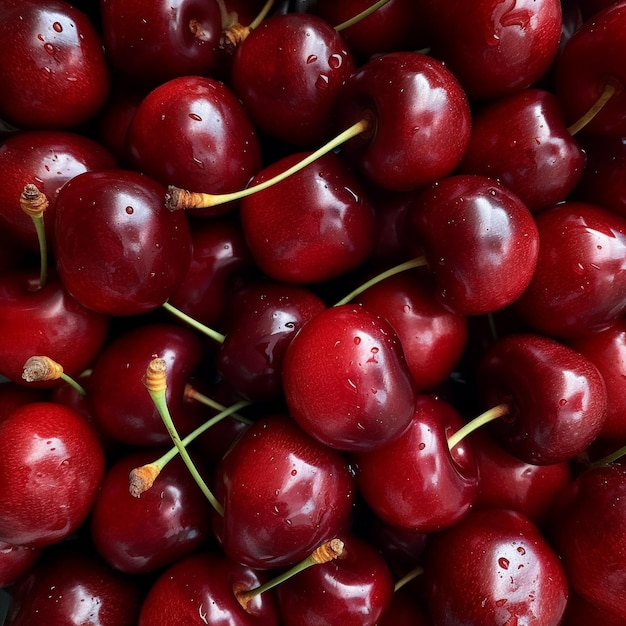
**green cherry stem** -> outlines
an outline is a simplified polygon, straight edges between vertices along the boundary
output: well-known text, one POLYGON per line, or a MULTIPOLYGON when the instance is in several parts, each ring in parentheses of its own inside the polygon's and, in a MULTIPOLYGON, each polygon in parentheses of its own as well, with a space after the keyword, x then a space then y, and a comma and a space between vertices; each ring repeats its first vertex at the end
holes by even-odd
POLYGON ((466 437, 479 428, 486 424, 510 413, 510 408, 508 404, 503 403, 493 407, 470 421, 448 438, 448 447, 450 451, 466 437))
POLYGON ((379 0, 373 4, 369 7, 347 20, 336 26, 335 25, 335 30, 339 32, 357 23, 368 16, 373 13, 381 7, 388 3, 391 0, 379 0))
POLYGON ((48 271, 47 262, 47 246, 44 219, 44 213, 49 204, 47 197, 33 184, 26 184, 20 196, 20 205, 23 212, 31 217, 37 234, 40 254, 40 273, 39 288, 41 289, 46 284, 48 271))
POLYGON ((567 129, 570 135, 574 136, 579 132, 596 117, 616 92, 618 88, 613 84, 607 83, 604 88, 598 99, 587 112, 571 125, 567 129))
POLYGON ((163 359, 155 358, 149 364, 144 379, 144 383, 157 410, 180 456, 194 479, 207 499, 217 512, 223 516, 224 512, 222 505, 216 499, 197 469, 180 437, 174 424, 166 400, 166 363, 163 359))
POLYGON ((28 383, 48 381, 61 379, 75 389, 82 397, 86 397, 87 394, 84 388, 74 379, 65 373, 61 364, 46 356, 31 356, 23 366, 22 379, 28 383))
MULTIPOLYGON (((251 425, 253 421, 238 414, 236 411, 251 404, 250 402, 244 401, 232 406, 237 406, 238 408, 233 411, 233 407, 228 408, 220 403, 193 388, 190 384, 186 384, 184 392, 184 396, 185 400, 196 401, 212 409, 219 411, 221 416, 222 413, 227 413, 220 418, 221 419, 229 416, 236 420, 246 424, 251 425), (243 404, 243 406, 238 406, 238 404, 243 404)), ((216 416, 208 421, 214 421, 219 416, 216 416)))
POLYGON ((625 456, 626 456, 626 446, 623 446, 614 452, 590 464, 589 469, 595 469, 595 468, 607 466, 625 456))
POLYGON ((225 339, 225 335, 199 322, 179 309, 175 307, 168 302, 164 302, 162 306, 168 312, 218 343, 223 343, 225 339))
POLYGON ((394 584, 394 593, 400 589, 413 580, 420 576, 424 573, 424 568, 421 566, 417 566, 410 571, 394 584))

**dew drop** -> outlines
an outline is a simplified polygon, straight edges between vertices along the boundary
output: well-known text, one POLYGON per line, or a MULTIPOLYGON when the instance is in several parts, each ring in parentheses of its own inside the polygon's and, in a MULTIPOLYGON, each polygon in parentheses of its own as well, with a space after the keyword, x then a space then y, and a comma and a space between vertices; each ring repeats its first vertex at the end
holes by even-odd
POLYGON ((306 62, 307 64, 311 64, 317 61, 317 56, 313 54, 312 54, 307 57, 306 62))
POLYGON ((55 32, 61 33, 63 31, 63 27, 60 22, 56 21, 57 22, 54 22, 52 26, 55 32))
POLYGON ((55 49, 54 45, 48 42, 45 42, 43 48, 44 46, 44 49, 48 54, 53 55, 55 54, 55 49))
POLYGON ((420 450, 424 450, 426 446, 427 445, 423 442, 421 442, 420 444, 419 442, 418 449, 420 450))
POLYGON ((132 215, 134 212, 134 210, 132 206, 127 206, 125 209, 125 210, 128 215, 132 215))
POLYGON ((509 560, 503 557, 502 557, 498 559, 498 563, 500 567, 506 570, 507 569, 508 569, 510 563, 509 560))
POLYGON ((191 119, 195 121, 202 121, 202 117, 194 113, 189 113, 188 116, 191 119))
POLYGON ((517 552, 522 555, 525 555, 526 552, 524 548, 520 546, 520 547, 517 548, 517 552))
POLYGON ((361 338, 357 336, 358 337, 354 337, 354 341, 355 345, 359 345, 361 342, 361 338))
POLYGON ((507 599, 500 599, 496 601, 495 604, 497 607, 501 607, 505 605, 507 603, 507 599))
POLYGON ((296 469, 292 469, 291 471, 291 475, 294 476, 296 476, 298 472, 297 471, 296 469))
POLYGON ((559 400, 559 406, 563 407, 564 406, 567 404, 567 400, 564 398, 563 398, 559 400))
POLYGON ((323 74, 320 74, 315 83, 316 87, 319 89, 323 90, 327 89, 329 84, 329 77, 323 74))
POLYGON ((37 38, 41 41, 43 42, 44 40, 44 38, 42 34, 41 33, 37 35, 37 38))
POLYGON ((334 54, 329 57, 328 62, 329 66, 333 69, 338 69, 342 66, 343 60, 343 59, 340 54, 334 54))

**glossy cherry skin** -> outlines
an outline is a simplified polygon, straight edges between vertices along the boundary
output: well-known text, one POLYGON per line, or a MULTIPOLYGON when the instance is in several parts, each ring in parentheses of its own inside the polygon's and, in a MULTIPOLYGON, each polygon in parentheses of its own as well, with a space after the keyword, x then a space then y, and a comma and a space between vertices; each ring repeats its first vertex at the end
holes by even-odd
POLYGON ((301 286, 268 282, 251 285, 236 295, 236 311, 228 327, 225 340, 220 349, 217 359, 217 368, 223 379, 234 389, 243 396, 257 402, 279 400, 282 396, 282 367, 285 351, 297 331, 314 317, 326 309, 324 302, 311 291, 301 286))
POLYGON ((534 273, 539 251, 539 239, 534 219, 527 207, 515 194, 492 178, 476 175, 454 175, 435 183, 420 194, 408 214, 408 227, 417 240, 417 245, 421 246, 436 284, 436 297, 445 306, 461 315, 479 315, 500 310, 514 302, 526 289, 534 273))
POLYGON ((539 526, 543 525, 554 500, 571 479, 571 470, 567 461, 546 465, 536 465, 522 461, 508 452, 487 432, 483 431, 472 434, 471 442, 479 473, 478 492, 474 505, 475 509, 494 508, 504 508, 517 511, 525 515, 539 526))
POLYGON ((214 495, 224 506, 224 516, 214 515, 214 527, 217 538, 227 556, 233 560, 257 569, 265 569, 289 566, 305 558, 320 544, 337 536, 350 525, 354 495, 354 481, 346 460, 339 452, 326 447, 302 432, 288 416, 274 415, 259 420, 244 432, 222 459, 215 472, 214 495))
POLYGON ((323 624, 340 623, 346 626, 375 626, 389 604, 393 593, 393 581, 388 567, 381 555, 369 544, 356 536, 348 534, 341 536, 344 546, 344 553, 338 558, 330 562, 309 568, 281 584, 277 589, 276 594, 282 626, 308 626, 312 624, 323 624))
MULTIPOLYGON (((162 83, 147 95, 138 107, 129 127, 127 137, 129 154, 135 168, 147 174, 164 185, 173 185, 194 191, 213 193, 232 192, 244 188, 261 167, 260 150, 256 132, 241 103, 230 89, 216 79, 198 76, 185 76, 162 83)), ((198 211, 204 215, 213 215, 232 210, 232 203, 198 211)))
POLYGON ((218 44, 223 30, 218 2, 199 2, 195 0, 179 0, 163 2, 143 1, 130 4, 116 0, 100 0, 102 22, 103 42, 108 60, 117 72, 137 81, 155 85, 182 75, 212 75, 217 68, 219 59, 218 44))
POLYGON ((108 343, 95 362, 88 382, 89 388, 88 400, 96 422, 104 432, 118 441, 137 446, 149 446, 171 444, 171 439, 153 402, 143 382, 148 365, 155 355, 166 361, 166 398, 171 415, 177 428, 184 435, 201 423, 200 414, 184 402, 184 388, 195 369, 199 367, 205 354, 203 341, 192 330, 171 324, 143 324, 122 334, 108 343))
POLYGON ((527 88, 543 76, 551 65, 557 53, 561 32, 562 19, 561 4, 558 0, 519 0, 513 3, 504 3, 494 0, 480 0, 473 4, 471 13, 466 12, 464 3, 457 0, 427 0, 421 3, 422 15, 432 48, 432 54, 446 63, 457 77, 471 99, 490 99, 527 88))
POLYGON ((199 552, 180 560, 165 570, 148 591, 141 610, 138 626, 170 626, 177 623, 218 626, 278 626, 278 613, 272 591, 256 596, 249 604, 246 612, 233 594, 235 589, 252 589, 266 581, 263 575, 246 566, 236 564, 220 554, 212 552, 199 552))
POLYGON ((368 309, 389 321, 397 334, 417 390, 422 391, 430 391, 439 385, 449 376, 461 357, 466 345, 468 329, 467 319, 447 309, 433 297, 428 281, 406 273, 402 273, 391 277, 371 287, 356 299, 368 309))
POLYGON ((4 0, 0 6, 0 80, 5 96, 0 104, 0 117, 22 129, 57 129, 76 128, 94 117, 107 98, 109 86, 109 73, 98 33, 86 15, 63 0, 52 0, 42 3, 35 0, 4 0))
POLYGON ((179 456, 170 461, 160 473, 151 487, 137 498, 129 493, 129 473, 134 469, 159 458, 165 449, 151 449, 131 452, 125 455, 108 468, 93 506, 90 521, 90 535, 94 545, 106 562, 115 569, 130 574, 148 573, 170 564, 196 550, 210 538, 210 505, 179 456))
MULTIPOLYGON (((240 212, 243 231, 251 253, 262 271, 275 280, 299 283, 313 283, 335 278, 361 265, 373 249, 375 238, 374 210, 364 186, 340 157, 335 154, 327 154, 303 170, 281 182, 245 198, 240 202, 240 212)), ((260 183, 287 169, 306 155, 299 153, 276 161, 253 178, 251 185, 260 183)))
POLYGON ((76 176, 63 187, 57 200, 57 213, 55 223, 55 236, 57 244, 57 266, 61 280, 70 293, 87 308, 102 313, 119 316, 142 314, 155 309, 163 304, 181 281, 189 265, 191 254, 191 238, 187 219, 183 212, 168 212, 163 203, 165 189, 151 178, 133 171, 120 169, 89 172, 76 176))
POLYGON ((336 115, 339 130, 343 130, 363 119, 370 120, 371 126, 369 130, 346 143, 343 149, 357 164, 369 180, 383 188, 395 191, 411 191, 431 183, 451 173, 461 160, 469 142, 471 121, 469 107, 466 96, 458 81, 445 65, 433 58, 417 52, 396 52, 377 56, 358 68, 347 81, 338 102, 336 115))
POLYGON ((356 68, 350 50, 342 36, 328 22, 314 15, 302 13, 287 13, 265 19, 237 48, 231 69, 229 84, 244 104, 255 126, 269 135, 282 141, 302 146, 317 146, 332 134, 334 122, 333 116, 336 99, 345 81, 356 68))
POLYGON ((549 531, 550 540, 561 558, 571 586, 583 599, 606 611, 626 620, 626 606, 623 601, 626 582, 626 523, 626 468, 619 465, 611 465, 587 470, 563 490, 561 497, 557 503, 549 531))
POLYGON ((541 212, 536 218, 540 244, 536 270, 528 287, 513 307, 522 320, 535 330, 554 337, 576 337, 603 330, 612 321, 621 317, 626 310, 626 219, 599 206, 587 203, 566 202, 541 212))
POLYGON ((374 449, 392 441, 407 429, 412 416, 415 402, 415 389, 399 340, 389 322, 359 305, 348 304, 330 308, 319 314, 303 326, 288 346, 283 363, 283 386, 290 415, 306 432, 327 446, 348 451, 362 451, 374 449))
POLYGON ((460 173, 485 175, 497 179, 517 195, 532 212, 547 208, 566 198, 577 184, 583 172, 586 157, 580 146, 567 130, 559 102, 551 92, 538 89, 525 89, 509 96, 501 98, 484 106, 473 117, 470 143, 459 167, 460 173))
POLYGON ((568 592, 567 580, 558 557, 533 523, 522 514, 504 509, 490 509, 472 512, 457 524, 433 537, 428 546, 426 568, 429 607, 433 621, 436 625, 468 624, 483 626, 495 624, 526 624, 530 626, 558 626, 565 610, 568 592))
POLYGON ((78 133, 66 131, 49 131, 44 130, 17 133, 6 139, 0 146, 0 167, 4 173, 2 186, 0 188, 0 221, 19 242, 30 250, 39 251, 37 235, 31 218, 22 211, 19 202, 20 195, 26 184, 35 184, 40 191, 46 195, 49 204, 45 211, 44 219, 49 249, 54 250, 53 228, 55 216, 56 199, 63 184, 75 176, 86 171, 116 167, 116 161, 110 152, 98 143, 78 133))
POLYGON ((56 272, 51 271, 44 287, 39 289, 39 270, 20 269, 13 272, 7 272, 0 277, 0 328, 0 373, 16 383, 50 387, 57 383, 25 383, 22 378, 23 367, 27 359, 36 355, 48 356, 60 363, 69 375, 78 376, 91 364, 103 346, 110 326, 108 316, 88 310, 70 296, 59 280, 56 272))
POLYGON ((585 127, 585 131, 589 133, 619 137, 626 136, 626 122, 624 85, 626 81, 625 65, 626 61, 626 45, 623 34, 626 23, 626 5, 622 2, 615 2, 586 21, 568 41, 558 59, 556 67, 556 92, 565 113, 568 123, 574 123, 590 109, 599 98, 608 83, 618 89, 598 114, 585 127))
POLYGON ((0 541, 15 545, 46 546, 64 539, 77 530, 89 513, 104 471, 104 455, 98 438, 83 416, 68 407, 53 402, 35 402, 18 408, 0 424, 0 478, 0 541))
POLYGON ((137 580, 113 570, 91 552, 79 551, 79 546, 69 545, 57 547, 16 583, 11 590, 11 600, 5 625, 10 626, 74 626, 136 626, 142 598, 140 585, 137 580))
POLYGON ((591 361, 574 350, 553 339, 529 333, 506 336, 497 341, 481 360, 477 375, 479 391, 484 406, 488 408, 505 402, 509 408, 508 414, 490 424, 494 435, 512 454, 526 462, 539 465, 566 462, 585 450, 598 436, 606 416, 607 398, 605 383, 599 371, 591 361))
POLYGON ((353 455, 356 471, 356 478, 359 491, 374 513, 389 524, 426 533, 437 531, 457 523, 471 508, 477 491, 478 477, 475 461, 468 443, 464 440, 448 452, 447 438, 465 423, 452 405, 433 396, 424 395, 418 397, 409 429, 392 443, 372 451, 353 455))
POLYGON ((17 546, 0 541, 0 587, 6 587, 13 584, 35 564, 42 552, 43 548, 38 548, 27 546, 17 546))

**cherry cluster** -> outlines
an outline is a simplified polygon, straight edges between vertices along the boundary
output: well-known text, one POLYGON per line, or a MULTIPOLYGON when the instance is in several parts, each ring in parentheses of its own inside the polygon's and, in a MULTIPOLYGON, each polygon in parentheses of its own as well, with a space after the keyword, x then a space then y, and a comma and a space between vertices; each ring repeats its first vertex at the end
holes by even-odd
POLYGON ((375 626, 569 626, 626 624, 626 353, 626 1, 597 0, 267 0, 0 0, 0 585, 9 601, 3 625, 184 626, 375 626))

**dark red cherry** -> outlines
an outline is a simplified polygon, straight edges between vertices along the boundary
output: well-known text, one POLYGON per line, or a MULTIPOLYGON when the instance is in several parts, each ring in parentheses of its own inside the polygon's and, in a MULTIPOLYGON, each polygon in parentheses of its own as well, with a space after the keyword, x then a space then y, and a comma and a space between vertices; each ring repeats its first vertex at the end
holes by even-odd
POLYGON ((561 626, 587 626, 590 624, 601 624, 604 626, 623 626, 623 620, 620 616, 613 612, 608 611, 588 601, 572 590, 570 590, 567 606, 561 626))
POLYGON ((56 198, 63 184, 75 176, 86 171, 112 168, 116 166, 115 158, 104 147, 87 137, 74 132, 43 130, 17 133, 6 139, 0 146, 0 167, 3 172, 3 182, 0 188, 0 220, 13 237, 30 250, 39 251, 36 231, 31 218, 22 211, 19 200, 25 185, 34 183, 40 191, 45 194, 49 202, 44 215, 48 245, 49 249, 54 249, 54 239, 53 230, 55 215, 56 198))
POLYGON ((479 0, 472 5, 472 11, 467 13, 465 4, 458 0, 426 0, 420 4, 425 31, 429 37, 433 55, 446 63, 458 78, 471 99, 494 98, 524 89, 536 82, 546 73, 556 56, 561 35, 562 17, 561 3, 557 0, 519 0, 505 3, 492 0, 479 0))
POLYGON ((127 331, 108 343, 95 362, 89 380, 89 393, 88 400, 96 422, 104 432, 116 440, 138 446, 152 446, 169 444, 171 440, 159 414, 143 382, 148 365, 155 355, 167 362, 167 383, 166 398, 174 423, 181 433, 186 434, 202 422, 198 409, 194 411, 194 405, 187 405, 184 400, 184 389, 191 376, 204 358, 204 344, 197 334, 189 329, 174 325, 161 323, 143 325, 127 331))
POLYGON ((17 546, 0 541, 0 586, 4 588, 14 584, 17 580, 31 568, 41 555, 43 548, 38 548, 27 546, 17 546))
POLYGON ((626 468, 618 465, 593 468, 585 472, 565 488, 555 507, 555 513, 548 532, 551 541, 561 558, 572 589, 584 599, 603 610, 614 614, 624 622, 626 618, 626 605, 624 601, 624 590, 626 586, 626 485, 626 468))
MULTIPOLYGON (((45 286, 40 289, 39 270, 20 269, 13 272, 5 272, 0 279, 0 373, 13 381, 24 384, 22 377, 24 363, 33 355, 47 356, 59 362, 70 376, 79 376, 93 361, 104 345, 109 327, 109 317, 85 308, 69 295, 54 271, 50 272, 45 286)), ((50 387, 57 384, 53 383, 27 383, 50 387)))
POLYGON ((399 338, 409 368, 418 391, 428 391, 433 389, 448 377, 461 358, 466 346, 468 327, 466 318, 450 311, 434 298, 428 281, 402 272, 371 287, 358 297, 357 301, 368 309, 389 321, 399 338))
POLYGON ((99 36, 94 26, 84 13, 62 0, 3 0, 0 6, 0 78, 4 95, 0 104, 0 116, 13 125, 26 129, 55 129, 76 128, 94 117, 107 98, 109 86, 109 74, 99 36))
POLYGON ((471 119, 466 95, 455 77, 444 64, 429 56, 415 52, 397 52, 376 56, 356 70, 348 80, 339 98, 336 115, 338 128, 342 130, 363 119, 370 121, 369 130, 347 142, 343 149, 358 165, 368 178, 378 186, 395 191, 411 191, 429 184, 451 173, 461 160, 469 141, 471 119))
POLYGON ((219 4, 214 0, 202 3, 195 0, 156 1, 152 0, 142 0, 131 5, 120 0, 100 0, 103 42, 108 60, 117 72, 136 81, 155 85, 182 75, 212 75, 217 69, 219 60, 218 47, 222 31, 222 23, 219 4))
POLYGON ((234 590, 256 588, 264 582, 264 577, 249 567, 237 564, 218 553, 199 552, 178 561, 165 570, 153 584, 148 592, 141 609, 138 626, 170 626, 177 623, 219 626, 278 626, 278 614, 273 592, 262 593, 251 600, 246 611, 237 601, 234 590))
POLYGON ((345 550, 340 557, 329 562, 309 568, 279 585, 276 592, 282 626, 308 626, 312 624, 323 624, 340 623, 346 626, 375 626, 389 604, 393 593, 393 581, 388 567, 381 555, 368 543, 354 535, 341 535, 345 550))
POLYGON ((585 155, 576 141, 567 130, 559 102, 551 92, 537 89, 525 89, 509 96, 501 98, 484 106, 473 117, 470 143, 459 167, 459 172, 489 176, 498 180, 516 194, 532 212, 549 207, 566 198, 572 191, 582 175, 585 163, 585 155))
POLYGON ((346 304, 328 309, 320 313, 303 326, 288 346, 283 363, 283 386, 290 415, 310 435, 330 447, 352 451, 372 450, 394 440, 407 429, 412 417, 415 403, 415 388, 397 335, 388 321, 359 305, 346 304))
MULTIPOLYGON (((373 249, 375 237, 374 211, 364 186, 339 156, 331 153, 326 155, 304 169, 279 183, 242 199, 240 209, 243 231, 251 253, 262 271, 275 280, 300 283, 313 283, 335 278, 361 265, 373 249)), ((258 184, 289 168, 306 155, 299 153, 276 161, 253 178, 251 185, 258 184)))
POLYGON ((75 532, 84 521, 90 511, 104 471, 104 456, 101 445, 95 433, 83 416, 68 407, 53 402, 34 402, 18 408, 0 424, 0 541, 16 545, 45 546, 60 541, 75 532))
POLYGON ((179 284, 188 268, 191 256, 191 240, 187 218, 182 212, 169 212, 163 204, 165 189, 151 178, 129 170, 105 170, 85 173, 75 177, 64 186, 58 196, 55 229, 57 266, 61 280, 70 293, 84 306, 95 311, 118 316, 145 313, 162 305, 179 284))
POLYGON ((266 19, 238 46, 232 65, 229 84, 244 104, 256 127, 271 136, 285 142, 302 146, 313 146, 322 142, 330 136, 334 128, 334 109, 337 97, 346 80, 354 70, 355 66, 350 50, 343 38, 329 23, 319 17, 304 13, 287 13, 266 19))
POLYGON ((237 294, 234 314, 228 327, 225 340, 220 349, 217 359, 217 369, 225 381, 240 394, 255 401, 279 400, 282 396, 282 367, 285 351, 297 331, 315 316, 326 309, 324 302, 312 292, 302 286, 267 282, 261 282, 247 287, 237 294))
POLYGON ((358 489, 373 512, 388 524, 425 533, 437 531, 457 523, 471 508, 477 491, 478 477, 476 465, 468 443, 464 440, 449 451, 447 439, 465 423, 456 410, 444 400, 425 395, 418 398, 408 430, 392 443, 374 450, 353 455, 358 489))
POLYGON ((567 579, 557 555, 532 522, 522 514, 504 509, 490 509, 472 512, 457 524, 432 537, 427 550, 426 572, 430 613, 435 624, 471 624, 475 626, 525 624, 529 626, 558 626, 565 610, 568 593, 567 579))
POLYGON ((354 481, 346 460, 340 453, 327 447, 306 435, 288 416, 276 415, 261 419, 245 431, 226 454, 216 469, 214 495, 224 506, 224 516, 214 515, 215 533, 226 554, 233 560, 257 569, 279 568, 294 564, 305 558, 320 544, 337 536, 350 525, 354 495, 354 481))
POLYGON ((71 544, 56 547, 51 552, 47 552, 44 558, 12 587, 10 604, 5 626, 82 626, 86 624, 97 626, 136 626, 142 599, 141 586, 137 580, 113 570, 92 553, 71 544))
POLYGON ((584 356, 554 339, 533 334, 516 334, 503 337, 494 344, 478 364, 477 381, 483 405, 488 408, 504 403, 508 406, 508 414, 491 423, 492 430, 497 438, 512 454, 526 462, 539 465, 566 462, 585 450, 597 438, 605 419, 607 408, 607 396, 604 381, 596 366, 584 356))
MULTIPOLYGON (((256 132, 241 103, 230 89, 216 79, 199 76, 185 76, 162 83, 146 96, 138 107, 128 130, 128 150, 135 167, 165 185, 175 185, 182 188, 211 193, 231 192, 244 188, 261 167, 260 150, 256 132)), ((231 210, 233 206, 228 204, 201 211, 206 216, 231 210)))
POLYGON ((534 273, 539 249, 538 233, 533 216, 525 205, 514 193, 493 179, 478 175, 454 175, 437 182, 419 194, 408 214, 410 233, 416 237, 416 245, 422 247, 435 282, 437 299, 450 309, 462 315, 477 315, 498 311, 513 303, 526 289, 534 273))
POLYGON ((150 449, 128 453, 108 468, 92 508, 90 519, 90 535, 94 545, 106 562, 115 569, 130 574, 147 573, 166 566, 196 550, 210 538, 210 505, 180 458, 176 457, 167 464, 157 477, 152 487, 136 498, 129 493, 129 475, 132 470, 159 458, 164 449, 150 449))
POLYGON ((604 329, 614 320, 620 318, 626 310, 626 219, 599 206, 587 203, 566 202, 541 212, 535 217, 539 235, 539 253, 536 270, 528 287, 513 307, 523 321, 537 331, 556 337, 577 337, 604 329))

